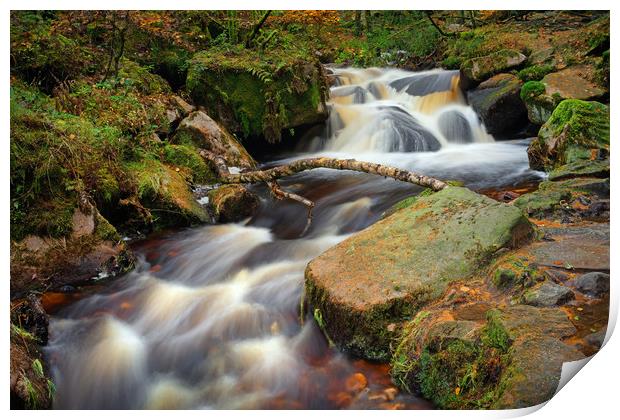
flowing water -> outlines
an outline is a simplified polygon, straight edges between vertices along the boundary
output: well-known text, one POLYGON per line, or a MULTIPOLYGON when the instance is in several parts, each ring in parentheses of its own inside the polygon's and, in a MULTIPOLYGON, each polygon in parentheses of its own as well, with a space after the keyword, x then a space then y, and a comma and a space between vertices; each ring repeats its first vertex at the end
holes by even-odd
MULTIPOLYGON (((271 200, 261 186, 254 187, 264 197, 257 215, 243 223, 206 226, 168 234, 134 245, 139 261, 136 270, 57 312, 50 322, 50 341, 46 351, 57 389, 55 408, 429 408, 430 404, 414 396, 396 392, 390 382, 387 366, 354 360, 330 347, 309 314, 299 315, 305 267, 310 259, 377 220, 393 203, 422 190, 418 187, 371 175, 340 171, 316 169, 282 180, 283 187, 316 202, 312 224, 305 233, 306 209, 298 203, 271 200)), ((526 142, 494 142, 458 90, 458 73, 439 70, 419 73, 380 69, 336 69, 330 101, 331 113, 323 135, 302 143, 297 152, 265 164, 273 165, 303 157, 328 156, 380 162, 444 179, 460 180, 473 189, 501 188, 538 180, 542 174, 528 170, 526 142)))

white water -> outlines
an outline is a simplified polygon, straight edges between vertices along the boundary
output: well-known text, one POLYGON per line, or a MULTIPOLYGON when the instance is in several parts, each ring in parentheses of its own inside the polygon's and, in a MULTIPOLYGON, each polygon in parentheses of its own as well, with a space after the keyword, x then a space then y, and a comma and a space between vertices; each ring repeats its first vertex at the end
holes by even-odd
MULTIPOLYGON (((50 321, 50 343, 46 350, 57 388, 55 408, 343 408, 378 407, 368 398, 391 384, 371 377, 379 369, 351 360, 328 346, 310 315, 301 326, 299 311, 306 262, 353 233, 369 225, 397 201, 421 190, 414 186, 370 175, 328 170, 315 170, 290 177, 282 185, 317 202, 311 229, 300 239, 305 223, 305 209, 295 203, 264 200, 256 216, 245 223, 195 228, 146 242, 137 248, 140 259, 137 269, 99 293, 66 307, 50 321), (370 392, 360 394, 346 389, 345 378, 361 370, 369 379, 370 392)), ((333 88, 331 116, 325 134, 304 145, 305 149, 280 161, 320 155, 359 159, 388 164, 442 178, 462 180, 471 188, 501 187, 536 179, 540 175, 529 170, 524 142, 497 143, 488 135, 455 86, 455 73, 436 71, 417 74, 395 70, 366 69, 336 69, 340 86, 333 88)), ((395 400, 409 408, 423 408, 429 406, 418 398, 401 394, 395 400)))

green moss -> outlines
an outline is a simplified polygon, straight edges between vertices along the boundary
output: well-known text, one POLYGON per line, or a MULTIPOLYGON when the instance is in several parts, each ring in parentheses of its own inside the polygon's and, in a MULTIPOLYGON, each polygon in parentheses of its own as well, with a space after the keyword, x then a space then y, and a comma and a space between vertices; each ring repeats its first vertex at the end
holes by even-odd
POLYGON ((111 241, 115 243, 121 240, 120 236, 116 230, 104 217, 97 213, 96 215, 94 236, 102 240, 107 241, 111 241))
POLYGON ((538 81, 542 79, 546 75, 554 70, 554 66, 550 65, 534 65, 523 69, 518 72, 517 75, 523 82, 534 81, 538 81))
POLYGON ((275 142, 279 141, 283 129, 318 121, 324 117, 324 113, 319 112, 319 106, 324 100, 327 88, 322 72, 313 60, 307 61, 296 53, 285 53, 277 49, 261 55, 247 50, 220 51, 212 50, 196 54, 191 61, 187 79, 187 88, 195 102, 208 108, 208 113, 221 122, 229 129, 240 134, 245 138, 252 136, 264 136, 268 141, 275 142))
POLYGON ((545 85, 543 83, 536 81, 527 81, 521 88, 520 96, 523 101, 527 102, 533 98, 534 98, 545 93, 546 89, 545 85))
POLYGON ((189 169, 191 172, 193 181, 196 183, 211 184, 216 182, 217 177, 204 161, 204 160, 198 153, 195 147, 185 144, 174 145, 166 144, 163 149, 164 155, 164 161, 173 165, 189 169))
POLYGON ((530 164, 534 169, 540 169, 551 170, 562 165, 585 159, 592 159, 592 152, 608 154, 609 148, 609 111, 608 107, 600 103, 592 101, 583 101, 575 99, 568 99, 563 101, 558 105, 549 119, 540 129, 538 137, 530 146, 528 153, 530 164))
POLYGON ((151 94, 172 93, 171 89, 167 82, 160 76, 152 73, 146 68, 132 61, 123 58, 119 69, 118 78, 123 79, 122 83, 126 85, 131 85, 140 91, 145 94, 151 94))
POLYGON ((498 349, 503 353, 507 352, 511 344, 511 341, 507 332, 499 320, 499 312, 495 310, 492 310, 487 313, 487 323, 485 327, 482 331, 481 338, 482 343, 488 347, 492 347, 498 349))
POLYGON ((492 276, 492 280, 496 287, 504 289, 507 288, 518 287, 523 288, 528 287, 540 281, 544 280, 544 274, 538 271, 534 266, 530 266, 527 262, 520 258, 510 256, 510 257, 504 259, 497 264, 492 276))
POLYGON ((208 216, 205 210, 197 203, 184 178, 180 173, 154 159, 145 159, 140 161, 126 163, 125 168, 133 180, 133 190, 139 200, 153 215, 153 222, 156 228, 171 226, 187 225, 208 221, 208 216))

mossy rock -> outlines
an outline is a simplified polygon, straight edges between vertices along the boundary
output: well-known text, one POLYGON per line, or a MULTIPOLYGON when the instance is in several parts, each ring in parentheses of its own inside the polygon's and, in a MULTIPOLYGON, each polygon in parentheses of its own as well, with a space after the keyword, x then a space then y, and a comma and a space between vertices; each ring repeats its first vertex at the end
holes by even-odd
POLYGON ((412 321, 404 327, 400 342, 390 362, 392 378, 399 387, 411 392, 418 392, 430 399, 440 408, 455 409, 491 409, 522 408, 539 404, 551 398, 556 390, 560 377, 562 362, 583 359, 583 354, 562 342, 562 338, 575 334, 576 330, 565 314, 560 309, 543 309, 526 306, 516 306, 511 308, 488 310, 486 321, 478 322, 449 319, 442 310, 427 313, 424 319, 412 321))
POLYGON ((527 81, 521 89, 520 96, 526 107, 529 121, 537 125, 543 125, 551 116, 555 108, 562 98, 546 95, 546 87, 544 83, 536 81, 527 81))
POLYGON ((494 76, 480 84, 476 89, 472 90, 467 93, 468 101, 473 108, 482 120, 488 132, 496 137, 505 138, 510 138, 518 131, 527 124, 526 109, 519 97, 522 84, 520 80, 513 75, 503 73, 494 76))
POLYGON ((167 81, 160 76, 152 73, 144 67, 130 60, 122 59, 117 77, 121 79, 124 84, 130 84, 140 91, 145 94, 171 94, 172 90, 167 81))
POLYGON ((413 318, 422 307, 440 296, 451 281, 465 278, 483 267, 496 251, 504 247, 515 246, 531 236, 532 227, 519 209, 474 193, 465 188, 450 186, 439 192, 417 199, 413 203, 330 249, 309 263, 306 270, 305 296, 312 310, 319 310, 324 321, 324 330, 337 346, 354 355, 376 360, 388 360, 390 353, 390 345, 395 338, 396 324, 413 318))
POLYGON ((593 160, 577 161, 558 167, 550 172, 548 178, 549 181, 557 181, 571 178, 586 177, 609 178, 610 172, 610 163, 609 159, 605 159, 601 160, 593 160))
POLYGON ((196 200, 182 172, 176 168, 163 164, 158 161, 150 159, 146 159, 141 161, 128 163, 126 168, 134 182, 135 193, 140 203, 152 214, 152 222, 156 229, 172 226, 184 226, 207 222, 209 218, 207 212, 196 200))
MULTIPOLYGON (((537 125, 543 125, 550 117, 556 106, 564 99, 571 99, 590 100, 603 97, 606 93, 605 89, 585 78, 584 74, 594 74, 594 67, 587 65, 579 65, 570 67, 554 73, 544 72, 548 68, 540 69, 536 72, 536 78, 532 77, 523 87, 521 93, 521 98, 524 102, 528 110, 528 117, 531 122, 537 125), (539 78, 540 74, 545 76, 539 78)), ((519 77, 527 77, 520 72, 519 77)))
POLYGON ((323 121, 327 116, 325 101, 328 89, 327 81, 322 67, 317 61, 304 59, 294 55, 271 53, 260 54, 252 50, 245 49, 240 51, 226 52, 208 51, 197 53, 191 60, 187 78, 187 88, 194 102, 205 107, 210 115, 223 124, 231 131, 245 138, 252 136, 263 136, 270 142, 279 142, 282 130, 323 121))
POLYGON ((460 68, 464 86, 467 87, 481 82, 497 74, 502 73, 520 66, 526 60, 525 56, 516 50, 504 49, 486 56, 474 58, 467 60, 462 63, 460 68))
POLYGON ((572 205, 581 197, 585 197, 590 201, 594 201, 595 198, 609 198, 609 179, 587 178, 581 178, 569 179, 558 181, 545 181, 540 184, 538 190, 518 197, 512 204, 521 209, 531 217, 540 218, 549 218, 561 216, 566 212, 571 212, 575 211, 572 205))
POLYGON ((133 257, 116 230, 99 212, 92 204, 87 203, 80 206, 76 204, 69 222, 70 229, 67 234, 59 238, 29 234, 21 242, 11 242, 11 293, 15 298, 34 291, 57 290, 66 285, 76 286, 90 282, 98 278, 109 278, 125 272, 133 266, 133 257))
POLYGON ((217 182, 217 176, 205 162, 198 152, 196 148, 191 145, 183 144, 178 145, 174 144, 165 144, 163 151, 163 159, 166 163, 189 170, 191 174, 193 183, 208 184, 213 184, 217 182))
POLYGON ((221 126, 205 113, 201 111, 194 111, 182 120, 172 139, 173 143, 184 145, 194 148, 201 148, 210 151, 223 158, 227 165, 241 168, 252 169, 256 167, 256 163, 243 146, 230 133, 227 129, 221 126))
POLYGON ((533 169, 550 171, 560 166, 583 160, 593 160, 597 158, 609 156, 609 110, 607 106, 597 102, 588 102, 575 99, 566 99, 559 104, 549 119, 541 128, 537 138, 530 145, 528 149, 528 156, 530 165, 533 169))
POLYGON ((528 264, 527 259, 523 259, 512 256, 500 259, 495 265, 492 271, 492 275, 491 279, 494 285, 501 289, 516 288, 523 288, 532 286, 544 280, 545 276, 542 272, 538 270, 536 266, 528 264))
POLYGON ((216 221, 223 223, 237 222, 253 215, 257 209, 259 204, 259 200, 257 196, 242 185, 236 184, 231 185, 225 185, 209 192, 208 196, 210 208, 212 209, 216 221))

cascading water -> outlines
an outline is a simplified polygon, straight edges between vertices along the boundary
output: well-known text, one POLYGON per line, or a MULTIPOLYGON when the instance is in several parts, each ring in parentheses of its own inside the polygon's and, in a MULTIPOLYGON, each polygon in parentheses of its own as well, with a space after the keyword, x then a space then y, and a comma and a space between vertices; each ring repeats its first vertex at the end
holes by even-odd
MULTIPOLYGON (((310 314, 299 315, 306 262, 350 235, 376 221, 385 210, 404 197, 420 191, 418 187, 370 175, 319 169, 291 176, 281 185, 316 202, 312 225, 305 235, 305 209, 297 203, 264 199, 256 216, 244 223, 194 228, 147 241, 133 247, 141 258, 135 270, 104 289, 59 311, 50 321, 50 340, 46 353, 57 389, 55 408, 430 408, 429 404, 413 395, 395 394, 385 366, 350 359, 329 346, 310 314)), ((330 104, 332 108, 325 135, 312 139, 303 151, 268 164, 321 155, 351 158, 389 164, 444 179, 460 180, 473 189, 508 186, 538 179, 541 175, 528 169, 526 142, 493 142, 471 108, 466 105, 458 87, 458 73, 439 70, 419 73, 377 69, 335 69, 330 104)))

